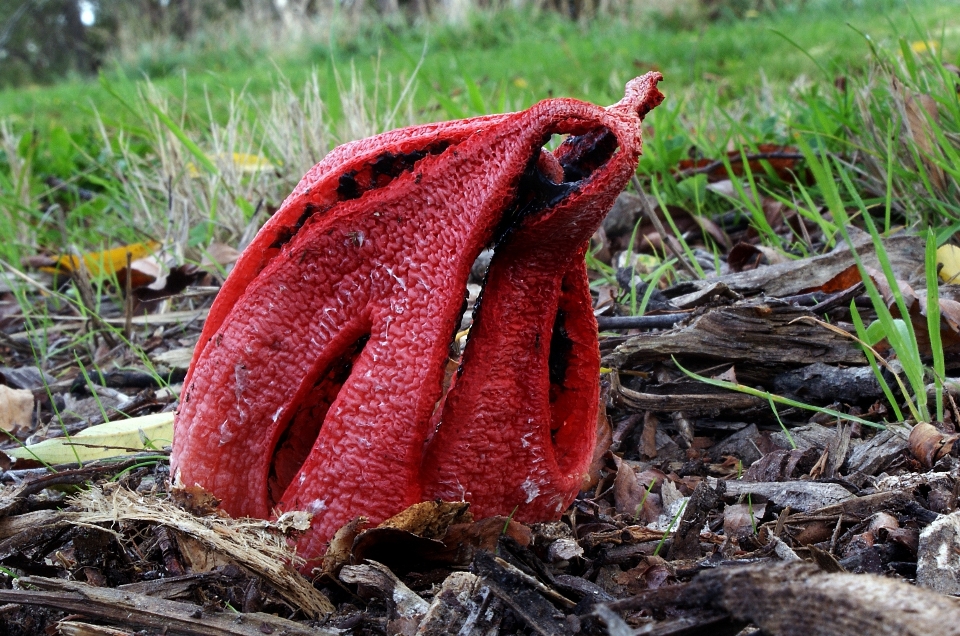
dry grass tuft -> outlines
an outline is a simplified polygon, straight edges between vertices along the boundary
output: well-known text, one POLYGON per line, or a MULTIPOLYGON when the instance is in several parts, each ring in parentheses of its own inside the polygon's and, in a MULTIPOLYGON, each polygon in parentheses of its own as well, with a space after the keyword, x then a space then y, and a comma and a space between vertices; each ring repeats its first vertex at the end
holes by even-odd
POLYGON ((123 487, 94 487, 75 496, 71 501, 74 512, 65 514, 66 519, 74 524, 123 525, 132 522, 143 522, 161 525, 195 539, 211 550, 268 581, 285 600, 312 616, 319 617, 332 613, 334 608, 328 599, 316 589, 293 568, 302 562, 294 553, 278 524, 261 520, 228 518, 210 515, 199 517, 180 509, 169 500, 154 496, 142 496, 123 487))

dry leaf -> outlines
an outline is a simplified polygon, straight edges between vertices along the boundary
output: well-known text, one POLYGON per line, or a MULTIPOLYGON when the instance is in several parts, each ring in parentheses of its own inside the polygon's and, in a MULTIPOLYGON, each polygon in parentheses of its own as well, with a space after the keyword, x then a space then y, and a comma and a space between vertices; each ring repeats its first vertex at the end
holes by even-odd
MULTIPOLYGON (((750 171, 754 174, 764 174, 763 162, 767 162, 781 179, 786 180, 791 179, 802 154, 794 147, 771 144, 758 144, 756 153, 746 152, 750 171)), ((710 181, 719 181, 729 178, 725 165, 720 161, 702 158, 684 160, 679 162, 676 169, 680 174, 690 174, 705 173, 710 181)), ((735 175, 744 175, 743 159, 738 148, 727 152, 727 158, 735 175)))
POLYGON ((651 411, 647 411, 644 415, 644 419, 643 428, 641 436, 641 457, 648 459, 652 459, 657 457, 656 435, 658 427, 658 420, 656 414, 651 411))
POLYGON ((944 434, 931 424, 924 422, 920 422, 912 429, 908 441, 911 452, 926 468, 932 468, 934 464, 952 450, 953 445, 960 436, 956 434, 944 434))
POLYGON ((728 255, 728 262, 731 272, 738 272, 755 269, 763 265, 774 265, 788 260, 780 251, 767 247, 740 242, 731 249, 728 255))
POLYGON ((798 293, 804 294, 818 291, 829 294, 836 293, 848 289, 853 286, 862 281, 859 269, 855 263, 843 270, 825 283, 819 286, 802 290, 798 293))
MULTIPOLYGON (((162 268, 158 260, 152 256, 148 257, 132 260, 130 267, 130 277, 131 289, 136 289, 150 285, 156 282, 162 273, 162 268)), ((116 273, 118 284, 122 287, 126 287, 127 269, 124 265, 116 273)))
POLYGON ((617 583, 626 587, 626 593, 633 595, 639 594, 647 590, 658 589, 668 583, 673 578, 673 568, 669 567, 663 558, 656 556, 649 556, 643 558, 637 566, 619 574, 614 575, 613 580, 617 583))
POLYGON ((753 535, 759 519, 764 516, 766 504, 752 505, 748 503, 726 505, 723 514, 723 523, 724 535, 732 538, 743 539, 753 535))
POLYGON ((391 528, 405 531, 426 538, 432 538, 443 537, 450 525, 472 521, 472 516, 469 512, 469 503, 463 502, 428 501, 412 505, 405 510, 381 523, 377 528, 391 528))
POLYGON ((212 514, 221 515, 225 515, 218 508, 220 501, 211 493, 198 486, 182 486, 174 485, 171 489, 170 493, 172 502, 190 514, 201 517, 207 516, 212 514))
POLYGON ((235 248, 223 243, 213 242, 207 248, 204 252, 200 267, 207 267, 214 264, 224 267, 234 264, 240 255, 240 251, 235 248))
MULTIPOLYGON (((430 538, 396 527, 382 526, 361 532, 352 543, 350 558, 351 563, 361 563, 369 559, 384 564, 399 573, 432 566, 468 565, 478 550, 494 551, 501 536, 506 535, 526 547, 532 542, 532 533, 528 527, 505 517, 491 517, 475 522, 456 523, 443 528, 443 533, 430 538)), ((428 515, 432 504, 442 508, 459 504, 465 506, 465 502, 448 503, 444 502, 425 502, 425 504, 416 504, 411 508, 420 508, 404 516, 411 518, 420 518, 426 509, 428 515)), ((411 527, 420 526, 435 534, 443 524, 423 523, 416 521, 411 527)), ((469 519, 469 514, 465 514, 460 519, 469 519)))
POLYGON ((942 192, 946 190, 946 182, 944 172, 932 158, 940 153, 932 127, 938 124, 938 113, 936 103, 932 97, 926 94, 909 92, 898 82, 894 79, 894 88, 899 94, 903 101, 906 127, 908 135, 915 143, 919 152, 922 163, 928 174, 933 185, 942 192))
MULTIPOLYGON (((247 153, 234 152, 232 153, 219 153, 209 157, 217 164, 231 168, 237 173, 246 174, 252 174, 269 170, 274 170, 275 166, 264 156, 247 153)), ((203 174, 193 162, 187 164, 187 172, 191 178, 199 178, 203 174)))
POLYGON ((140 302, 154 301, 181 293, 187 287, 195 283, 207 274, 194 265, 187 264, 171 268, 167 275, 158 275, 152 283, 143 287, 135 288, 133 296, 140 302))
POLYGON ((331 540, 322 561, 322 569, 323 573, 336 577, 340 569, 345 565, 349 564, 352 550, 356 538, 365 528, 368 522, 367 518, 359 517, 352 520, 340 528, 331 540))
POLYGON ((32 392, 24 389, 16 389, 0 384, 0 429, 16 435, 31 429, 34 404, 34 397, 32 392))
POLYGON ((936 258, 939 271, 939 275, 942 280, 948 284, 960 282, 960 247, 950 244, 946 244, 938 248, 936 258))
MULTIPOLYGON (((864 266, 864 268, 875 284, 888 307, 892 308, 896 306, 896 301, 885 275, 881 272, 873 268, 864 266)), ((919 306, 917 294, 909 284, 901 280, 895 280, 908 312, 912 312, 919 306)))
POLYGON ((941 315, 942 319, 946 320, 950 328, 954 331, 960 333, 960 302, 953 300, 944 298, 940 298, 939 302, 941 315))
POLYGON ((606 400, 601 397, 597 418, 596 443, 593 457, 581 485, 581 490, 591 490, 600 480, 602 471, 605 465, 606 454, 613 442, 613 432, 606 411, 606 400))
MULTIPOLYGON (((114 274, 127 267, 128 253, 132 262, 150 255, 159 248, 160 244, 154 241, 149 241, 145 243, 136 243, 98 252, 92 252, 82 255, 83 264, 92 277, 108 276, 114 274)), ((55 259, 51 267, 41 267, 41 270, 50 273, 71 273, 79 267, 80 258, 74 255, 61 255, 55 259)))
POLYGON ((30 445, 8 450, 7 454, 18 459, 28 460, 33 459, 52 464, 84 462, 136 453, 146 449, 158 449, 172 444, 173 426, 173 413, 157 413, 141 417, 112 421, 89 427, 69 437, 52 438, 30 445))
POLYGON ((735 366, 731 366, 731 367, 722 373, 713 377, 715 379, 732 383, 739 384, 736 374, 735 366))
POLYGON ((156 364, 160 364, 171 369, 180 369, 184 370, 188 369, 194 352, 194 347, 183 347, 168 350, 164 352, 150 355, 151 360, 156 364))
POLYGON ((190 573, 198 573, 209 572, 217 568, 236 563, 228 555, 211 549, 208 545, 192 536, 177 531, 173 531, 179 553, 184 565, 190 573))
POLYGON ((617 471, 614 481, 614 497, 617 513, 636 518, 641 513, 640 506, 647 491, 640 485, 633 467, 615 455, 613 456, 617 471))

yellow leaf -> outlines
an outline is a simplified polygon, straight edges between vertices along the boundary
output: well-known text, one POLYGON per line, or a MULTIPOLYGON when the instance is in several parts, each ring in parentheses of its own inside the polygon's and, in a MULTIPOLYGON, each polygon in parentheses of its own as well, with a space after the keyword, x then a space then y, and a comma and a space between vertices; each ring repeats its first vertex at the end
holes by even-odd
MULTIPOLYGON (((82 255, 84 265, 92 277, 96 277, 114 274, 127 266, 127 256, 129 252, 131 261, 138 260, 156 251, 160 246, 159 242, 149 241, 145 243, 136 243, 98 252, 92 252, 82 255)), ((74 255, 63 255, 56 258, 53 267, 44 267, 40 269, 49 273, 70 273, 79 268, 79 258, 74 255)))
MULTIPOLYGON (((246 153, 235 152, 231 154, 221 153, 210 158, 216 163, 222 163, 226 160, 232 162, 237 172, 244 173, 255 173, 267 170, 272 170, 276 167, 264 156, 246 153)), ((189 175, 194 178, 199 177, 201 173, 194 163, 187 163, 187 170, 189 175)))
POLYGON ((517 77, 512 80, 513 85, 517 88, 524 89, 528 87, 528 82, 522 77, 517 77))
POLYGON ((948 283, 956 284, 960 284, 960 247, 948 244, 946 244, 937 249, 937 263, 939 267, 939 274, 942 280, 948 283))
POLYGON ((928 51, 936 52, 938 47, 938 43, 934 41, 927 41, 919 40, 911 43, 910 47, 913 52, 918 54, 927 52, 928 51))
POLYGON ((174 413, 159 413, 146 416, 109 422, 88 428, 68 438, 53 438, 32 445, 15 448, 4 452, 11 457, 18 459, 35 459, 52 465, 76 463, 78 459, 83 462, 135 453, 147 449, 159 449, 172 444, 174 413))
POLYGON ((238 153, 234 152, 232 155, 233 162, 240 172, 248 173, 274 169, 273 164, 266 158, 262 156, 245 153, 238 153))

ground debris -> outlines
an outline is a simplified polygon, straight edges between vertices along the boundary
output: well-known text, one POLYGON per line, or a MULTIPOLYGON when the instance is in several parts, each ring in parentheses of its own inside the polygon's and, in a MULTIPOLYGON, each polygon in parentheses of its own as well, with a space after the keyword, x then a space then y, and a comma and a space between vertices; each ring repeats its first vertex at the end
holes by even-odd
POLYGON ((830 331, 797 319, 814 316, 810 310, 775 302, 762 303, 745 302, 732 307, 714 309, 667 333, 637 335, 619 346, 602 360, 606 366, 621 368, 639 362, 646 363, 694 353, 700 357, 732 363, 783 364, 798 365, 820 363, 864 365, 866 361, 860 348, 855 342, 830 331))
MULTIPOLYGON (((117 460, 48 467, 26 460, 0 466, 0 634, 133 634, 135 629, 188 634, 304 633, 509 635, 518 634, 734 634, 759 627, 769 635, 958 633, 956 609, 942 594, 957 594, 959 463, 954 389, 947 377, 944 422, 896 422, 879 380, 854 336, 852 305, 868 323, 873 311, 848 249, 778 263, 739 237, 734 240, 747 263, 720 261, 716 277, 655 288, 645 316, 627 316, 623 299, 640 277, 626 266, 601 290, 596 307, 602 330, 617 329, 620 335, 601 335, 605 409, 597 428, 611 439, 595 457, 593 481, 558 521, 527 526, 505 516, 474 520, 464 502, 426 502, 375 528, 354 519, 311 580, 298 573, 287 541, 305 520, 235 520, 218 513, 216 500, 202 491, 169 492, 169 464, 162 449, 117 460), (732 391, 691 378, 680 368, 755 390, 754 394, 732 391), (761 397, 766 393, 831 411, 826 414, 761 397)), ((150 313, 130 317, 130 339, 151 362, 91 335, 91 346, 76 359, 61 342, 49 360, 33 358, 40 335, 27 329, 22 317, 6 316, 1 341, 0 394, 22 400, 8 448, 65 434, 71 436, 117 414, 140 415, 172 410, 214 288, 194 286, 173 302, 150 302, 150 313)), ((920 289, 923 240, 903 235, 883 240, 897 280, 920 289)), ((62 311, 42 336, 53 340, 91 329, 89 321, 62 311)), ((637 214, 618 229, 609 224, 607 251, 625 249, 637 214)), ((851 235, 868 267, 878 267, 868 235, 851 235)), ((120 326, 128 318, 104 296, 104 322, 120 326)), ((960 358, 948 339, 943 342, 948 376, 960 368, 960 358)), ((879 376, 894 388, 895 355, 879 341, 878 352, 894 363, 879 376)), ((639 195, 624 195, 622 205, 641 206, 639 195)), ((652 225, 639 232, 655 242, 652 225)))
POLYGON ((900 581, 870 575, 830 574, 819 572, 815 566, 795 563, 776 566, 765 564, 705 571, 693 579, 679 596, 680 603, 698 608, 706 606, 721 609, 737 619, 755 624, 767 633, 785 636, 829 636, 895 635, 960 634, 960 607, 947 598, 900 581))
POLYGON ((210 636, 259 636, 272 633, 284 633, 293 636, 334 636, 337 631, 298 625, 294 622, 264 613, 238 614, 205 611, 197 606, 138 594, 129 591, 94 586, 84 583, 32 576, 18 578, 20 589, 0 590, 0 602, 26 604, 64 610, 124 625, 185 635, 210 636))
POLYGON ((466 572, 453 572, 444 581, 440 590, 435 596, 418 629, 417 636, 441 636, 452 633, 457 633, 466 636, 478 636, 497 633, 499 625, 503 618, 504 606, 500 599, 491 596, 490 588, 484 585, 477 575, 466 572))

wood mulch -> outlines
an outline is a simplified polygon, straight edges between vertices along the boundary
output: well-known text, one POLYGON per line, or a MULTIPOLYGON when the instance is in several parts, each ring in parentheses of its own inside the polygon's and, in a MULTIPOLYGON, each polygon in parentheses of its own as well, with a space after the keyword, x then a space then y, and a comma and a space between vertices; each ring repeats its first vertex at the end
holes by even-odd
MULTIPOLYGON (((464 505, 427 502, 380 528, 345 528, 312 581, 292 569, 286 540, 297 533, 298 521, 256 522, 226 519, 200 492, 172 491, 165 451, 49 468, 21 461, 0 464, 0 633, 12 635, 81 634, 563 634, 656 635, 727 634, 960 634, 960 607, 948 596, 960 594, 960 466, 956 448, 956 390, 948 385, 944 422, 884 424, 895 419, 851 327, 851 302, 869 319, 871 309, 848 249, 769 265, 759 252, 748 266, 654 292, 644 318, 625 315, 632 272, 621 269, 620 284, 597 286, 605 412, 590 486, 556 522, 526 525, 505 518, 473 519, 464 505), (840 412, 853 420, 815 412, 698 382, 681 369, 840 412)), ((0 278, 0 385, 33 394, 32 417, 3 447, 76 432, 121 413, 132 416, 170 410, 218 280, 194 269, 172 299, 147 297, 129 321, 130 306, 105 295, 96 321, 33 290, 30 301, 49 318, 42 335, 0 278), (97 321, 123 325, 148 360, 98 333, 97 321), (44 372, 35 364, 42 343, 44 372)), ((904 234, 885 244, 898 278, 915 289, 922 288, 923 240, 904 234)), ((943 330, 948 375, 960 368, 957 335, 943 330)), ((869 268, 873 246, 862 237, 854 241, 869 268)), ((32 271, 28 275, 50 287, 55 281, 32 271)), ((944 286, 940 297, 953 298, 954 286, 944 286)), ((624 196, 620 208, 638 204, 624 196)))

